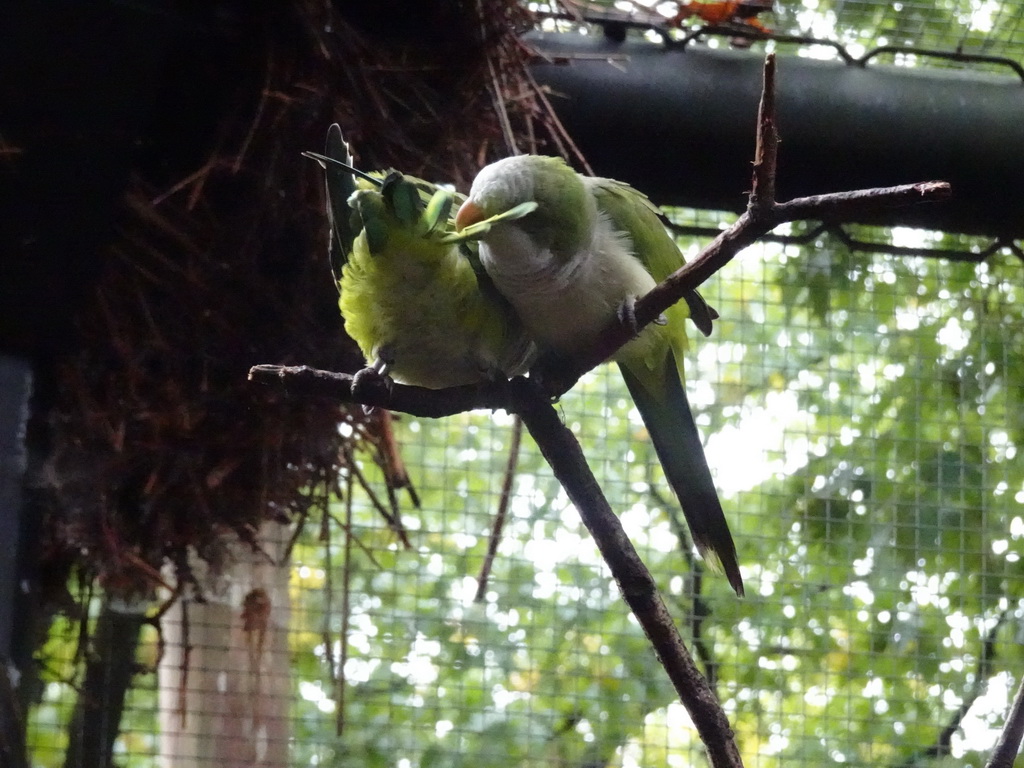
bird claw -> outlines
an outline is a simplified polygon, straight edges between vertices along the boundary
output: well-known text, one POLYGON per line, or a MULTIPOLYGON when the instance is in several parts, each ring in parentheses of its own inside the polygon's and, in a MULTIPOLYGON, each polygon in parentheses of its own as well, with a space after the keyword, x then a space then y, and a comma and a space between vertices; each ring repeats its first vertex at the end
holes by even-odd
MULTIPOLYGON (((628 296, 619 307, 617 311, 617 316, 621 324, 629 329, 632 336, 638 335, 640 331, 636 317, 635 310, 636 300, 636 296, 628 296)), ((654 322, 658 325, 666 325, 668 321, 666 316, 662 314, 654 322)))
MULTIPOLYGON (((622 325, 629 329, 631 336, 637 336, 640 331, 635 313, 636 297, 632 296, 628 296, 622 303, 617 310, 616 314, 619 321, 622 325)), ((665 314, 661 314, 653 321, 655 325, 664 326, 668 324, 668 319, 665 314)))
POLYGON ((638 332, 635 310, 636 299, 632 296, 628 296, 619 306, 616 313, 618 319, 621 324, 630 330, 631 335, 635 336, 638 332))
MULTIPOLYGON (((379 356, 373 364, 356 372, 353 376, 351 391, 354 399, 358 400, 363 398, 376 389, 384 388, 390 396, 393 389, 394 382, 388 374, 391 363, 379 356)), ((375 406, 362 404, 364 414, 369 415, 374 412, 375 406)))

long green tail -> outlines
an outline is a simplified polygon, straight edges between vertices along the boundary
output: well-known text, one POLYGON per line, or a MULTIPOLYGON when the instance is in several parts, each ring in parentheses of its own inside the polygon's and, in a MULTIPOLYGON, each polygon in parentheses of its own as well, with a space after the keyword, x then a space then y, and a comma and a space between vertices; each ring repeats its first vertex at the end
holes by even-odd
POLYGON ((645 387, 639 378, 623 365, 619 366, 630 393, 647 428, 668 481, 680 503, 694 542, 702 556, 713 566, 720 565, 736 593, 743 596, 744 590, 735 547, 704 453, 702 443, 674 359, 667 354, 664 394, 659 396, 645 387))

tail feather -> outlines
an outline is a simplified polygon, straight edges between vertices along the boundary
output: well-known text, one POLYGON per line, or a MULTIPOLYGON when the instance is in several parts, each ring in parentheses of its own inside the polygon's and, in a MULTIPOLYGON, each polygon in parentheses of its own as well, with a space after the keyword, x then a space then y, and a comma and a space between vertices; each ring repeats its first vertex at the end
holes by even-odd
POLYGON ((679 501, 698 552, 713 566, 720 565, 735 592, 742 597, 744 590, 734 542, 721 506, 696 425, 673 356, 667 355, 663 393, 654 393, 624 365, 619 366, 631 395, 647 428, 668 481, 679 501))
POLYGON ((695 290, 685 293, 683 298, 688 306, 690 318, 701 333, 706 337, 710 336, 713 330, 713 321, 719 317, 717 311, 707 303, 701 295, 695 290))

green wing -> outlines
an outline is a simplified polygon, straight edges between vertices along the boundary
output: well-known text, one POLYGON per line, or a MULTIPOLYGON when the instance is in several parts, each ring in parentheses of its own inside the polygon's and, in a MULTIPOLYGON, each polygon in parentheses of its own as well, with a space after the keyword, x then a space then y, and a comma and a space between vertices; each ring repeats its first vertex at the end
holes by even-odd
MULTIPOLYGON (((592 178, 591 185, 599 206, 607 215, 615 228, 628 234, 634 243, 635 253, 655 279, 660 283, 684 264, 681 252, 665 226, 664 214, 647 196, 625 183, 610 179, 592 178)), ((684 296, 689 316, 704 336, 710 335, 714 319, 718 317, 717 312, 707 304, 695 289, 684 296)))
MULTIPOLYGON (((683 384, 683 357, 685 350, 685 318, 690 313, 701 318, 697 325, 703 331, 716 315, 694 290, 685 303, 678 303, 667 311, 668 327, 647 329, 644 333, 667 341, 672 354, 655 340, 639 358, 627 356, 618 362, 629 391, 647 428, 669 483, 679 500, 697 548, 713 567, 724 571, 737 594, 744 594, 735 546, 713 480, 683 384)), ((621 182, 599 179, 594 187, 599 206, 609 218, 614 228, 628 234, 633 242, 634 252, 657 281, 663 280, 684 263, 681 252, 662 222, 660 211, 642 194, 621 182)))

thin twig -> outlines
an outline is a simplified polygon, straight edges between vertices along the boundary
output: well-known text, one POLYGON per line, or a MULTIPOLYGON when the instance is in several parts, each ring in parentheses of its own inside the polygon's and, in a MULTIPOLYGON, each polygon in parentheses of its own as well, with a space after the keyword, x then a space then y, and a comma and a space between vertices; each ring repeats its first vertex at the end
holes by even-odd
POLYGON ((572 155, 576 157, 582 168, 590 175, 594 175, 593 170, 586 158, 570 135, 551 104, 543 87, 537 83, 531 71, 527 69, 525 74, 537 97, 540 101, 550 122, 549 127, 552 136, 560 146, 562 156, 567 156, 566 147, 571 151, 572 155))
POLYGON ((191 640, 191 633, 189 609, 190 599, 184 596, 179 602, 181 614, 180 624, 181 628, 181 635, 180 639, 182 651, 182 655, 179 668, 180 676, 177 691, 177 705, 176 712, 180 720, 180 729, 184 730, 187 726, 189 677, 193 647, 191 640))
POLYGON ((339 677, 338 671, 340 666, 335 656, 333 639, 331 635, 330 626, 334 611, 333 606, 334 589, 332 547, 332 540, 330 526, 331 517, 326 507, 321 510, 321 520, 318 538, 323 547, 324 570, 323 603, 323 613, 320 631, 321 641, 324 647, 324 655, 327 665, 327 669, 333 688, 333 698, 339 703, 343 697, 341 690, 343 684, 339 677))
POLYGON ((765 58, 762 94, 758 112, 758 127, 754 161, 752 186, 748 201, 748 209, 755 211, 770 210, 775 204, 775 183, 779 138, 775 118, 775 53, 769 53, 765 58))
POLYGON ((1007 616, 1007 611, 1003 611, 989 631, 983 637, 971 690, 964 696, 959 707, 951 716, 948 723, 941 730, 934 744, 922 751, 914 754, 901 764, 899 768, 913 768, 927 760, 951 754, 952 736, 960 729, 964 719, 979 697, 983 695, 986 689, 996 655, 995 645, 997 635, 1007 616))
POLYGON ((272 76, 274 67, 273 58, 273 52, 269 52, 267 61, 265 63, 265 72, 264 85, 260 93, 259 101, 245 137, 238 150, 232 168, 232 173, 236 174, 241 171, 247 152, 261 122, 273 81, 272 76))
POLYGON ((353 542, 352 519, 353 512, 352 497, 353 484, 351 472, 347 476, 345 499, 345 527, 347 532, 344 541, 343 560, 342 607, 342 625, 340 631, 340 656, 338 668, 336 672, 337 693, 336 736, 342 737, 346 721, 346 690, 347 682, 345 670, 348 659, 351 610, 352 540, 353 542))
POLYGON ((493 523, 487 551, 477 579, 478 584, 474 602, 480 603, 484 600, 494 559, 500 542, 510 503, 518 459, 520 452, 523 423, 521 417, 515 416, 512 428, 508 458, 499 502, 493 523))
POLYGON ((332 514, 329 515, 331 519, 352 541, 363 553, 374 567, 375 567, 383 573, 386 569, 374 555, 367 545, 363 544, 355 534, 352 528, 332 514))
POLYGON ((371 485, 360 470, 348 447, 344 449, 349 474, 355 477, 373 505, 402 543, 405 549, 411 550, 412 546, 403 522, 397 511, 393 514, 378 498, 371 485))
POLYGON ((684 612, 690 615, 691 641, 696 655, 703 667, 703 673, 711 689, 717 693, 717 678, 718 665, 704 632, 705 623, 712 615, 711 608, 703 596, 704 565, 694 554, 692 541, 688 529, 680 515, 681 510, 676 503, 669 502, 648 477, 648 493, 655 502, 665 510, 672 529, 679 543, 679 549, 689 568, 691 587, 689 591, 692 601, 692 605, 686 605, 682 596, 675 602, 684 612))
POLYGON ((519 153, 503 94, 505 90, 502 86, 492 55, 493 48, 487 45, 487 36, 484 11, 481 0, 477 0, 477 13, 480 26, 481 41, 484 51, 483 57, 487 65, 489 78, 487 85, 492 100, 494 112, 498 120, 506 146, 506 150, 510 156, 519 153))
POLYGON ((394 430, 395 415, 390 411, 385 409, 374 409, 371 418, 377 428, 373 430, 365 429, 360 431, 367 436, 367 441, 373 444, 377 450, 375 459, 385 476, 385 482, 393 514, 398 518, 400 514, 396 493, 398 489, 405 488, 414 506, 420 508, 420 500, 406 469, 394 430))

